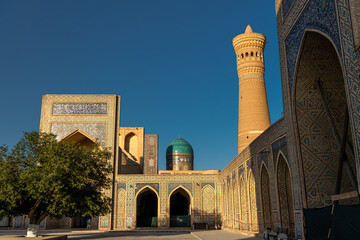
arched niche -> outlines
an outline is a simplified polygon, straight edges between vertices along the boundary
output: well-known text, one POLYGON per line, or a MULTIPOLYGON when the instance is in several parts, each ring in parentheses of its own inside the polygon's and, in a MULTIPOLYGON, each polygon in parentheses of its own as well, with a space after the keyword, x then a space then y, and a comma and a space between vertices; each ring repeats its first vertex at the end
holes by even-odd
POLYGON ((239 214, 240 207, 239 204, 239 198, 238 187, 238 183, 234 177, 233 182, 233 197, 234 215, 234 229, 239 229, 240 226, 239 221, 240 223, 239 214))
POLYGON ((202 188, 202 211, 204 215, 211 214, 215 214, 215 195, 214 188, 210 185, 206 185, 206 186, 202 188))
POLYGON ((131 132, 132 133, 128 133, 125 138, 125 150, 137 161, 139 161, 138 151, 139 147, 139 142, 138 137, 135 133, 131 132))
POLYGON ((155 191, 149 187, 146 187, 139 191, 136 197, 136 227, 157 227, 158 223, 158 197, 155 191))
MULTIPOLYGON (((355 169, 352 134, 349 126, 347 101, 342 69, 337 52, 332 42, 323 34, 319 32, 307 31, 304 35, 302 43, 302 47, 297 61, 296 74, 294 80, 294 94, 293 99, 294 117, 297 129, 296 133, 299 144, 299 155, 302 161, 304 188, 307 208, 317 208, 332 205, 331 196, 336 194, 336 184, 339 173, 339 155, 344 156, 344 160, 348 163, 344 168, 341 179, 341 192, 347 192, 356 190, 352 181, 354 179, 355 171, 350 169, 355 169), (341 149, 341 140, 346 135, 346 141, 344 152, 341 149)), ((358 201, 353 199, 354 203, 358 201)))
POLYGON ((291 180, 290 169, 287 162, 282 154, 279 154, 277 162, 277 184, 279 201, 279 205, 280 209, 279 209, 281 224, 281 226, 289 229, 290 234, 294 234, 294 211, 292 191, 292 185, 291 180))
POLYGON ((268 171, 264 164, 262 164, 260 175, 261 181, 261 187, 262 205, 263 221, 263 225, 264 229, 268 228, 274 229, 273 225, 272 216, 272 206, 271 202, 270 185, 270 180, 268 171))
POLYGON ((64 137, 61 141, 62 142, 69 142, 74 143, 80 146, 83 146, 93 149, 98 145, 101 150, 101 146, 96 143, 96 141, 87 134, 79 129, 77 129, 64 137))
POLYGON ((190 227, 191 225, 191 197, 187 190, 181 187, 178 187, 171 193, 169 199, 169 203, 170 227, 190 227))
POLYGON ((251 231, 254 232, 258 232, 259 228, 258 227, 257 205, 256 196, 256 184, 254 175, 251 170, 250 172, 249 170, 249 194, 250 208, 251 226, 251 231))
POLYGON ((240 189, 240 195, 241 217, 240 229, 244 231, 248 230, 247 227, 247 202, 246 187, 245 182, 241 176, 240 179, 239 183, 240 189))

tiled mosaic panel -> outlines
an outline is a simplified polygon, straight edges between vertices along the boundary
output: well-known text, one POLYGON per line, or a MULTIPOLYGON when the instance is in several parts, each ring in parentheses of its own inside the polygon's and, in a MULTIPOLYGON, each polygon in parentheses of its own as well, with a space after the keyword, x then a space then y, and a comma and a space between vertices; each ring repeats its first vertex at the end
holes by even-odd
POLYGON ((119 183, 115 184, 117 185, 117 190, 123 189, 126 190, 126 183, 119 183))
POLYGON ((262 162, 267 166, 265 167, 269 167, 268 162, 269 155, 269 151, 266 149, 262 152, 261 152, 257 155, 258 165, 259 166, 263 165, 261 164, 262 162))
MULTIPOLYGON (((345 91, 341 68, 336 53, 333 49, 331 44, 327 39, 316 33, 308 33, 306 39, 300 60, 299 67, 299 71, 296 84, 296 113, 299 129, 299 135, 304 169, 308 203, 308 207, 322 207, 332 204, 330 197, 336 193, 334 192, 338 169, 338 163, 339 145, 334 138, 327 116, 321 102, 320 93, 313 88, 314 80, 320 79, 322 91, 339 135, 341 135, 344 123, 346 103, 345 91)), ((347 188, 350 184, 349 179, 345 174, 343 187, 347 188)), ((352 142, 350 134, 347 141, 352 142)))
POLYGON ((68 102, 70 103, 53 103, 52 114, 58 115, 62 115, 63 114, 67 115, 90 114, 88 115, 95 114, 107 114, 107 103, 72 103, 68 102))
POLYGON ((277 160, 280 150, 283 155, 284 153, 285 158, 288 159, 289 159, 287 148, 287 141, 286 137, 285 137, 278 140, 273 143, 272 142, 273 163, 274 171, 276 171, 277 160))
POLYGON ((246 190, 245 183, 241 177, 240 182, 240 195, 241 213, 241 230, 246 231, 247 229, 247 201, 246 190))
POLYGON ((283 0, 282 2, 282 6, 283 16, 285 17, 290 9, 291 5, 293 4, 294 0, 283 0))
POLYGON ((294 212, 293 204, 290 175, 289 168, 284 158, 281 156, 279 159, 279 161, 277 170, 277 174, 278 178, 277 180, 279 200, 280 210, 281 222, 281 226, 290 229, 290 232, 294 231, 294 221, 293 210, 294 212))
MULTIPOLYGON (((295 69, 294 65, 297 58, 298 49, 294 49, 293 54, 285 53, 285 39, 289 34, 291 30, 296 34, 296 41, 300 42, 306 28, 312 28, 311 25, 316 24, 326 26, 326 22, 331 24, 330 31, 337 31, 337 21, 330 22, 325 18, 321 19, 310 14, 303 14, 302 12, 307 3, 310 2, 317 4, 321 3, 321 9, 327 8, 327 11, 337 11, 333 3, 336 2, 337 6, 339 21, 340 35, 334 36, 340 40, 341 48, 347 50, 343 52, 339 51, 339 55, 344 57, 345 61, 343 60, 346 78, 346 82, 350 84, 347 88, 348 94, 348 101, 351 102, 354 110, 360 104, 358 94, 352 89, 358 89, 359 75, 355 73, 359 68, 359 54, 356 55, 357 62, 354 58, 354 49, 348 46, 353 46, 352 41, 352 32, 349 27, 351 24, 351 20, 349 12, 349 2, 345 0, 331 1, 332 2, 320 0, 316 1, 302 0, 295 0, 287 16, 284 20, 279 14, 282 0, 275 0, 276 8, 278 28, 278 32, 281 72, 282 86, 284 109, 284 114, 286 118, 286 122, 289 129, 293 129, 292 117, 291 87, 289 83, 293 79, 289 79, 288 68, 295 69), (292 29, 294 25, 298 20, 300 28, 296 30, 292 29), (292 58, 291 65, 287 67, 286 58, 292 58), (308 24, 304 24, 305 20, 308 24), (298 30, 302 27, 304 29, 298 30)), ((293 175, 294 185, 295 203, 298 209, 301 209, 302 202, 298 201, 302 198, 299 171, 296 166, 300 166, 296 145, 295 132, 292 130, 287 134, 292 146, 289 149, 289 162, 295 162, 293 175)), ((357 138, 354 138, 354 145, 355 149, 359 149, 359 142, 357 138)), ((316 8, 309 7, 305 10, 308 12, 312 11, 317 12, 316 8)), ((359 116, 353 111, 350 119, 355 119, 359 116)), ((302 231, 302 224, 297 224, 297 230, 302 231)), ((351 122, 355 125, 354 129, 358 129, 356 125, 356 121, 351 122)), ((354 134, 359 137, 359 129, 354 134)))
POLYGON ((109 228, 110 226, 110 220, 108 216, 102 216, 104 217, 100 217, 100 228, 109 228))
MULTIPOLYGON (((352 25, 352 19, 350 16, 349 1, 343 0, 338 0, 337 3, 338 14, 340 23, 341 41, 343 52, 343 64, 342 64, 345 68, 346 77, 345 78, 345 87, 347 91, 347 98, 350 103, 352 110, 350 113, 351 125, 354 131, 352 132, 355 152, 355 158, 359 160, 360 138, 360 130, 359 126, 360 112, 359 83, 360 83, 360 52, 358 49, 355 53, 353 38, 352 25)), ((360 173, 360 162, 357 160, 357 172, 360 173)), ((357 174, 358 182, 360 182, 360 174, 357 174)), ((352 1, 353 4, 356 1, 352 1)))
POLYGON ((340 42, 336 14, 335 6, 335 2, 331 0, 311 0, 307 5, 302 13, 300 17, 295 24, 285 41, 286 45, 287 59, 289 86, 290 92, 292 89, 293 81, 295 73, 295 66, 301 43, 305 29, 315 29, 320 31, 328 35, 333 41, 338 51, 340 52, 340 42))
POLYGON ((214 214, 215 212, 215 195, 213 186, 207 185, 202 189, 202 210, 203 214, 214 214))
POLYGON ((116 227, 119 228, 125 228, 126 226, 125 218, 126 214, 125 208, 126 208, 126 190, 121 188, 118 192, 117 201, 117 216, 116 227))
MULTIPOLYGON (((260 176, 260 168, 263 163, 273 169, 273 163, 272 144, 274 144, 274 149, 278 152, 281 150, 286 152, 286 131, 284 119, 282 118, 275 123, 261 135, 250 144, 250 146, 237 156, 233 161, 229 163, 227 167, 221 171, 219 179, 229 186, 235 185, 226 189, 224 202, 226 206, 223 206, 223 211, 228 211, 228 214, 224 213, 223 219, 225 228, 239 229, 243 232, 256 233, 263 230, 263 214, 260 205, 260 198, 261 196, 257 189, 261 189, 260 176), (249 178, 246 173, 250 171, 253 172, 254 179, 257 179, 253 185, 254 192, 251 199, 249 194, 250 187, 249 178), (237 190, 239 194, 239 200, 238 210, 236 210, 236 204, 234 193, 237 190), (230 214, 231 206, 233 202, 233 210, 230 214), (239 178, 239 182, 235 180, 239 178), (238 218, 236 217, 238 211, 238 218)), ((276 193, 275 189, 272 189, 271 194, 275 197, 270 197, 270 199, 274 199, 276 207, 276 193)), ((274 186, 274 182, 270 185, 274 186)), ((269 203, 270 207, 273 204, 269 203)))
POLYGON ((223 181, 222 186, 222 203, 223 201, 222 207, 223 211, 222 209, 223 214, 222 219, 223 227, 225 227, 227 226, 228 212, 228 201, 227 203, 228 199, 224 196, 226 196, 227 189, 226 188, 226 183, 227 182, 223 181))
POLYGON ((158 193, 159 193, 159 183, 136 183, 135 195, 137 194, 139 190, 144 188, 144 187, 148 186, 150 187, 158 193))
MULTIPOLYGON (((344 56, 342 60, 345 78, 345 85, 348 96, 348 100, 351 104, 353 111, 350 111, 352 129, 356 130, 353 134, 354 146, 356 155, 358 155, 359 143, 359 130, 358 126, 359 114, 355 109, 360 109, 360 98, 358 97, 359 81, 359 62, 360 64, 359 54, 354 51, 353 37, 351 27, 352 26, 349 8, 349 1, 344 0, 334 1, 318 0, 309 2, 320 4, 322 9, 335 12, 337 10, 338 21, 329 21, 325 18, 317 18, 309 14, 305 14, 299 19, 300 25, 306 28, 312 28, 311 26, 316 20, 316 24, 325 26, 326 22, 331 24, 329 32, 337 31, 339 27, 339 32, 334 38, 329 34, 333 41, 337 43, 337 37, 340 41, 341 49, 337 46, 340 56, 344 56), (305 19, 309 24, 307 25, 300 21, 305 19), (336 25, 339 21, 339 26, 336 25), (334 2, 336 2, 336 9, 334 2)), ((297 57, 285 52, 283 45, 285 37, 288 35, 294 23, 298 20, 298 16, 302 13, 302 9, 309 0, 296 0, 283 24, 282 19, 278 14, 279 51, 280 49, 280 54, 281 72, 284 108, 284 113, 288 118, 287 122, 289 127, 292 127, 291 116, 291 106, 292 102, 290 101, 291 95, 291 86, 289 91, 287 83, 293 79, 288 80, 288 70, 284 61, 287 56, 293 59, 293 64, 289 67, 293 69, 295 68, 294 64, 297 57)), ((294 159, 299 167, 299 159, 295 151, 296 142, 294 136, 294 132, 289 131, 289 135, 290 141, 294 147, 290 147, 290 160, 294 159)), ((299 206, 297 199, 301 199, 301 193, 299 190, 300 186, 295 184, 294 192, 296 196, 295 203, 299 206)), ((297 40, 301 39, 304 33, 304 29, 292 31, 297 31, 297 40)), ((276 11, 279 12, 281 0, 276 0, 276 11)), ((306 11, 317 11, 312 7, 308 7, 306 11)), ((302 228, 302 224, 298 224, 297 227, 298 230, 302 228)), ((359 164, 357 164, 357 171, 360 172, 359 164)), ((294 50, 296 53, 298 50, 294 50)))
POLYGON ((212 219, 216 219, 217 212, 215 207, 216 199, 214 190, 220 188, 216 186, 218 180, 217 175, 144 175, 138 174, 140 175, 117 175, 116 179, 119 184, 127 183, 126 188, 126 228, 134 228, 136 224, 134 220, 136 212, 135 205, 136 197, 139 193, 139 190, 147 187, 154 188, 158 188, 158 190, 160 201, 159 219, 158 223, 160 228, 169 227, 168 208, 169 204, 170 194, 175 189, 180 187, 193 192, 189 194, 192 201, 192 222, 200 222, 206 219, 211 223, 212 219), (203 187, 207 189, 211 188, 212 190, 213 197, 208 197, 206 201, 210 199, 213 199, 206 204, 209 209, 207 211, 211 208, 213 209, 211 214, 202 215, 203 191, 203 187))
POLYGON ((229 189, 227 197, 229 198, 229 227, 232 228, 233 228, 234 220, 234 210, 233 197, 233 193, 232 184, 233 183, 229 182, 228 187, 229 189))
POLYGON ((265 166, 263 164, 261 171, 261 193, 262 197, 263 215, 263 221, 264 225, 263 229, 267 229, 265 228, 269 227, 274 230, 273 226, 272 221, 272 213, 271 209, 272 209, 271 203, 270 186, 270 180, 268 172, 265 166))
POLYGON ((253 174, 254 173, 250 172, 249 177, 249 193, 250 203, 251 221, 251 228, 253 232, 257 232, 258 230, 257 208, 256 195, 255 179, 253 174))
POLYGON ((169 183, 168 190, 169 194, 176 188, 180 186, 184 187, 186 189, 191 193, 192 193, 192 183, 169 183))
POLYGON ((101 147, 105 148, 106 138, 106 124, 104 123, 52 123, 51 126, 51 133, 57 135, 57 140, 61 140, 69 134, 78 129, 82 131, 87 134, 97 142, 99 143, 101 147))
POLYGON ((238 185, 234 183, 236 182, 234 180, 233 189, 233 193, 234 211, 234 227, 235 229, 239 229, 240 227, 239 210, 240 210, 239 201, 238 185))
MULTIPOLYGON (((43 96, 41 112, 40 131, 47 132, 51 132, 51 127, 53 123, 66 123, 68 124, 73 123, 77 124, 82 123, 99 123, 103 124, 106 123, 105 133, 100 134, 100 132, 98 136, 91 136, 91 137, 100 141, 105 138, 105 143, 102 144, 106 147, 113 148, 115 132, 115 125, 119 116, 116 116, 116 102, 117 96, 113 95, 47 95, 43 96), (53 103, 63 103, 97 103, 102 102, 107 104, 107 114, 101 115, 52 115, 52 107, 53 103)), ((89 134, 89 131, 83 131, 89 134)), ((100 130, 94 129, 95 132, 100 130)))
POLYGON ((158 170, 158 135, 154 134, 145 134, 144 145, 144 174, 156 174, 158 170))

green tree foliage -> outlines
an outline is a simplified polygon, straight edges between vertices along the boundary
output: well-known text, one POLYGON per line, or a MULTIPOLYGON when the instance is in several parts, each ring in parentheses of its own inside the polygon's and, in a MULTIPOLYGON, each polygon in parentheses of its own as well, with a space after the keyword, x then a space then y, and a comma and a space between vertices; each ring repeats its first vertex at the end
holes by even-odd
POLYGON ((26 132, 21 140, 15 145, 11 151, 5 146, 0 147, 0 217, 7 216, 29 215, 30 224, 38 225, 47 215, 57 217, 66 216, 70 217, 78 215, 87 216, 93 216, 104 215, 110 211, 111 202, 109 197, 105 195, 105 190, 110 188, 111 181, 110 176, 112 169, 108 162, 111 154, 108 150, 102 150, 97 146, 91 148, 74 144, 69 142, 58 142, 54 135, 44 133, 32 132, 26 132))

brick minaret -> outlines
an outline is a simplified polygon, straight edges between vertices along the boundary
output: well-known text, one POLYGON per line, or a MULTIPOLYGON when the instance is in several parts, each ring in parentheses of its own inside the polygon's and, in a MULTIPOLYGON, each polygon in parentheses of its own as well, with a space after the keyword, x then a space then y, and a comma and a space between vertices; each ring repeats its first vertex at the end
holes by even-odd
POLYGON ((259 135, 270 126, 270 119, 266 94, 264 78, 264 49, 266 42, 266 37, 259 33, 254 33, 248 24, 244 34, 237 35, 233 40, 233 45, 236 53, 237 61, 237 69, 239 80, 239 106, 238 129, 238 154, 245 148, 259 135))

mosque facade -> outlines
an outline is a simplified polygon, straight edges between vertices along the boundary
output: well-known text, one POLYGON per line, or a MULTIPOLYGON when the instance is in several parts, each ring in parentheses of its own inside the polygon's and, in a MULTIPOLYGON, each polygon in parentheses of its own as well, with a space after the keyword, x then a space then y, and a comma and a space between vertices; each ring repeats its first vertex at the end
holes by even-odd
MULTIPOLYGON (((113 207, 110 214, 92 220, 92 227, 102 229, 133 229, 137 227, 156 227, 160 229, 206 224, 211 227, 219 227, 235 230, 248 234, 258 234, 269 228, 284 227, 293 238, 300 239, 304 238, 303 221, 303 209, 329 206, 333 204, 333 197, 356 192, 349 198, 341 198, 340 203, 346 205, 358 204, 358 194, 360 178, 360 94, 360 3, 356 0, 275 0, 275 6, 277 18, 283 105, 284 112, 282 118, 270 125, 264 79, 264 50, 266 39, 262 34, 256 33, 248 26, 244 33, 233 38, 239 81, 239 133, 238 154, 223 170, 193 171, 194 151, 191 145, 182 138, 176 139, 170 144, 166 152, 167 170, 158 170, 158 134, 146 134, 143 127, 119 127, 120 109, 120 97, 113 95, 43 95, 40 131, 55 133, 60 141, 73 141, 88 145, 97 142, 102 148, 110 148, 113 154, 111 160, 114 170, 112 188, 105 193, 113 198, 113 207)), ((60 222, 47 217, 42 224, 44 228, 59 227, 75 227, 81 225, 81 218, 63 218, 60 222)), ((26 227, 26 217, 13 218, 13 228, 26 227)))

